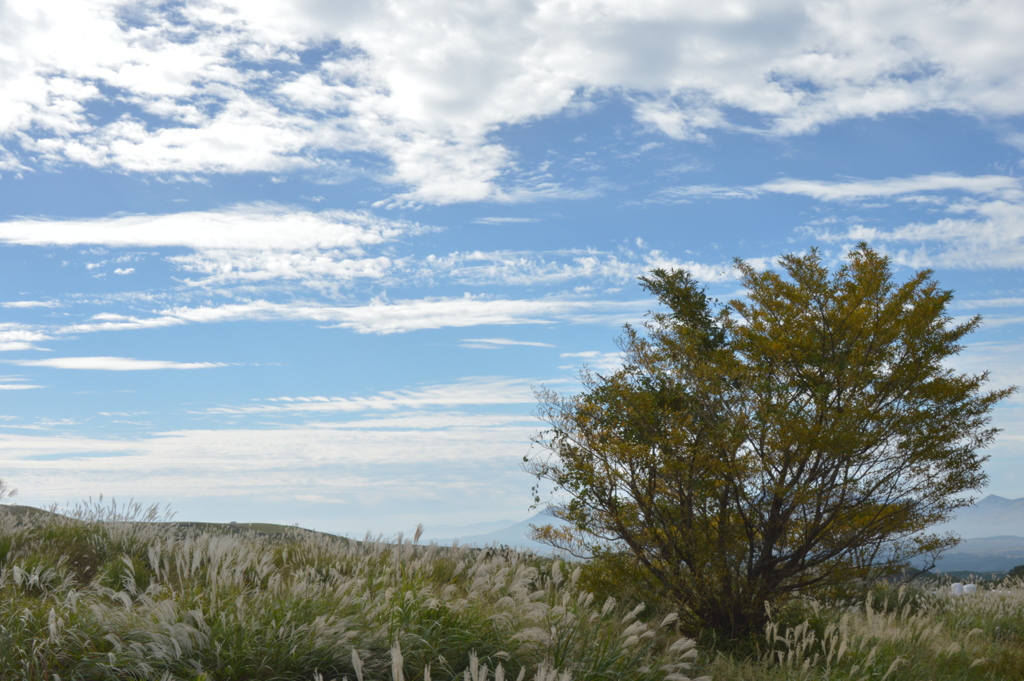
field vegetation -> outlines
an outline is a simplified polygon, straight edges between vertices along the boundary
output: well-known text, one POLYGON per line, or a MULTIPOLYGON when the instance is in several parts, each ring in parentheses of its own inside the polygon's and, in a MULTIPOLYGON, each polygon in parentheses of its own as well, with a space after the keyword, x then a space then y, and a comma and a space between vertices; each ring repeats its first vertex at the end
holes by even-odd
POLYGON ((565 681, 572 679, 686 680, 695 654, 695 642, 677 633, 673 616, 645 617, 639 604, 596 599, 578 587, 581 567, 512 550, 420 546, 412 539, 354 541, 295 528, 269 535, 239 527, 165 523, 139 509, 93 506, 67 514, 0 510, 0 679, 166 679, 217 680, 296 679, 513 681, 565 681))
POLYGON ((752 681, 851 679, 1021 679, 1024 675, 1024 587, 1019 580, 983 584, 976 595, 955 597, 947 586, 933 581, 918 587, 873 586, 812 600, 794 598, 773 612, 766 629, 742 641, 722 641, 705 632, 683 631, 669 604, 650 597, 636 584, 613 584, 586 563, 567 562, 509 549, 421 546, 413 538, 350 540, 293 528, 166 523, 137 507, 93 506, 59 514, 0 506, 0 678, 46 681, 80 679, 170 679, 204 680, 295 679, 511 681, 741 679, 752 681))

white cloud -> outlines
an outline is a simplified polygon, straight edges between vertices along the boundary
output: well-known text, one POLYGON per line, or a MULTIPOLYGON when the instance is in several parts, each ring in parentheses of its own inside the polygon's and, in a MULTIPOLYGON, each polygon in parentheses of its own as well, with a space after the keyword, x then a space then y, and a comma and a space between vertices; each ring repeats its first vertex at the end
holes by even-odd
MULTIPOLYGON (((330 327, 350 329, 360 333, 391 334, 427 329, 458 328, 486 325, 549 324, 558 323, 593 323, 615 325, 637 321, 651 305, 647 300, 624 301, 583 299, 572 297, 556 296, 528 299, 503 299, 482 295, 465 294, 461 297, 392 300, 376 298, 362 304, 342 306, 309 301, 275 302, 262 299, 221 305, 174 306, 155 311, 153 316, 142 316, 101 313, 86 321, 36 329, 22 328, 5 333, 13 342, 28 342, 20 339, 49 339, 83 333, 160 328, 190 324, 221 323, 240 321, 307 321, 330 327)), ((0 324, 0 349, 4 340, 4 332, 0 324)), ((19 345, 10 349, 28 349, 30 345, 19 345)))
POLYGON ((204 252, 235 251, 300 251, 312 249, 353 251, 387 242, 407 233, 415 233, 422 230, 417 224, 399 220, 386 220, 365 212, 335 211, 307 212, 273 204, 249 204, 216 211, 191 212, 151 215, 129 215, 87 220, 57 220, 19 219, 0 223, 0 241, 11 244, 46 246, 100 245, 112 248, 153 247, 183 247, 204 252))
POLYGON ((578 279, 610 281, 616 283, 634 282, 637 278, 656 268, 670 269, 685 268, 702 281, 707 282, 735 279, 736 274, 731 264, 714 265, 671 258, 658 250, 639 253, 624 249, 613 253, 591 250, 577 250, 558 252, 507 251, 478 251, 456 252, 443 256, 430 255, 418 263, 418 275, 429 279, 441 275, 462 284, 541 285, 563 284, 578 279))
POLYGON ((710 98, 692 97, 686 97, 683 103, 668 99, 640 101, 636 106, 635 111, 636 119, 657 129, 668 136, 678 140, 705 140, 707 136, 704 131, 717 128, 729 127, 725 116, 710 98))
POLYGON ((402 263, 386 256, 355 258, 346 257, 337 251, 324 251, 314 250, 299 252, 265 251, 261 252, 247 252, 240 250, 207 251, 203 253, 169 257, 168 260, 186 271, 203 275, 195 280, 188 279, 187 283, 193 286, 206 286, 235 283, 253 283, 274 280, 299 280, 307 286, 320 289, 332 289, 359 279, 381 279, 402 263))
MULTIPOLYGON (((628 248, 610 252, 587 249, 545 252, 519 251, 471 251, 427 256, 421 259, 396 254, 393 247, 404 239, 434 229, 403 220, 380 218, 368 212, 323 211, 311 212, 269 204, 240 205, 225 210, 151 215, 126 215, 84 220, 15 219, 0 223, 0 243, 30 246, 92 246, 104 249, 123 248, 187 248, 191 252, 163 256, 168 263, 189 274, 182 282, 191 288, 242 287, 275 283, 294 283, 329 294, 358 281, 398 280, 407 277, 420 282, 441 279, 468 285, 557 285, 581 278, 626 283, 656 267, 686 267, 704 282, 736 278, 731 264, 713 265, 670 258, 658 250, 636 252, 628 248)), ((142 258, 137 252, 110 258, 115 262, 142 258)), ((99 269, 109 261, 86 263, 88 269, 99 269)), ((115 274, 130 274, 136 270, 117 268, 115 274)))
POLYGON ((713 185, 687 185, 689 186, 670 187, 659 190, 647 201, 659 203, 689 203, 695 200, 708 199, 753 199, 758 197, 760 193, 757 187, 732 187, 713 185))
POLYGON ((790 179, 786 179, 765 183, 751 189, 767 192, 802 195, 824 201, 854 201, 872 198, 884 198, 923 192, 960 192, 977 195, 984 195, 1018 201, 1024 200, 1021 179, 1012 176, 990 175, 967 177, 954 174, 933 174, 903 178, 896 177, 877 180, 861 180, 830 182, 790 179))
POLYGON ((540 220, 536 218, 520 217, 485 217, 481 218, 475 219, 472 221, 477 224, 495 225, 502 224, 535 223, 540 220))
MULTIPOLYGON (((965 345, 964 351, 949 360, 948 364, 956 371, 973 374, 990 373, 990 381, 986 389, 1000 389, 1012 386, 1024 386, 1024 366, 1019 360, 1024 348, 1024 343, 1014 342, 988 342, 972 340, 965 345)), ((1007 400, 1009 404, 1024 405, 1024 395, 1019 391, 1007 400)), ((989 319, 986 317, 982 328, 989 327, 989 319)))
POLYGON ((804 196, 823 202, 855 203, 883 199, 921 203, 933 210, 942 210, 950 216, 931 223, 916 222, 889 229, 858 224, 839 230, 828 227, 836 221, 830 218, 805 225, 803 231, 825 242, 843 244, 844 249, 856 242, 867 241, 886 248, 895 261, 912 267, 1001 268, 1024 268, 1024 184, 1018 177, 1002 175, 965 176, 954 174, 931 174, 907 177, 893 177, 875 180, 818 181, 787 178, 747 187, 728 187, 701 185, 676 187, 659 191, 650 200, 656 202, 680 203, 700 199, 751 199, 771 193, 804 196))
POLYGON ((25 301, 12 301, 0 303, 0 307, 11 308, 57 307, 59 307, 60 303, 56 301, 42 301, 29 300, 25 301))
POLYGON ((262 404, 210 408, 207 413, 218 414, 261 414, 291 412, 354 412, 434 407, 533 404, 536 400, 529 380, 501 378, 467 378, 455 383, 426 386, 418 388, 398 391, 384 391, 373 396, 352 398, 317 396, 282 397, 265 399, 262 404))
POLYGON ((170 369, 177 370, 185 370, 222 367, 228 365, 221 363, 201 362, 187 363, 159 360, 140 360, 129 358, 96 356, 98 357, 63 357, 38 360, 4 360, 8 363, 19 366, 34 367, 44 367, 62 369, 119 371, 141 371, 170 369))
POLYGON ((576 363, 559 367, 564 370, 580 369, 584 367, 602 374, 611 374, 622 367, 623 357, 621 352, 585 351, 580 352, 562 353, 559 357, 580 360, 576 363))
POLYGON ((171 6, 99 0, 10 0, 0 11, 0 84, 5 94, 0 136, 18 140, 21 148, 0 151, 0 168, 18 170, 29 164, 70 162, 149 173, 336 171, 339 154, 370 152, 391 164, 382 179, 405 186, 395 201, 442 203, 484 200, 528 200, 562 188, 519 180, 515 151, 493 138, 502 127, 531 121, 586 104, 593 95, 621 96, 630 102, 640 123, 676 139, 699 139, 711 129, 751 130, 731 119, 730 111, 753 114, 757 134, 799 135, 843 119, 938 110, 982 117, 1024 114, 1024 43, 1024 8, 1014 0, 973 0, 937 6, 919 1, 740 0, 722 4, 540 0, 528 3, 501 0, 484 5, 435 1, 383 3, 188 1, 171 6), (122 101, 121 115, 113 120, 94 119, 89 107, 98 100, 122 101), (298 55, 304 48, 340 44, 317 65, 303 66, 298 55))
POLYGON ((30 343, 24 342, 0 342, 0 352, 20 351, 27 350, 35 350, 40 349, 30 343))
POLYGON ((890 229, 854 225, 844 231, 810 230, 817 238, 828 242, 848 244, 858 241, 868 241, 886 249, 896 262, 912 267, 942 267, 976 269, 1024 267, 1024 203, 1012 203, 1000 200, 988 201, 966 201, 951 207, 954 211, 974 213, 974 218, 944 218, 932 223, 913 223, 890 229))
MULTIPOLYGON (((182 270, 200 275, 198 279, 185 282, 193 286, 244 284, 274 280, 294 280, 311 287, 325 289, 346 284, 358 279, 380 279, 402 264, 400 258, 366 254, 366 249, 386 246, 402 236, 419 234, 428 229, 407 221, 382 219, 368 212, 332 211, 309 212, 271 204, 250 204, 214 211, 148 215, 125 215, 89 220, 58 220, 22 219, 0 222, 0 243, 39 246, 66 246, 97 245, 109 248, 189 248, 192 253, 167 256, 167 260, 182 270)), ((117 268, 115 274, 133 274, 135 268, 117 268)), ((105 262, 86 264, 89 270, 103 266, 105 262)))
POLYGON ((405 410, 373 412, 362 418, 348 418, 336 421, 306 421, 303 427, 342 430, 354 429, 385 430, 402 430, 409 429, 432 430, 444 430, 452 428, 479 427, 505 428, 526 426, 530 427, 537 426, 536 418, 530 414, 522 413, 472 413, 448 410, 442 411, 426 410, 405 410))
POLYGON ((40 341, 51 340, 52 336, 33 326, 17 323, 0 323, 0 351, 16 351, 34 349, 39 349, 33 344, 40 341))
POLYGON ((463 347, 477 349, 496 349, 511 346, 518 346, 539 347, 552 348, 556 346, 548 343, 532 341, 522 341, 500 338, 476 338, 474 339, 463 339, 459 346, 463 347))
POLYGON ((1018 132, 1016 133, 1011 133, 1005 136, 1003 140, 1006 144, 1014 147, 1019 150, 1024 151, 1024 132, 1018 132))
POLYGON ((967 309, 988 308, 999 308, 1008 307, 1019 308, 1024 307, 1024 298, 1020 297, 1001 297, 1003 298, 983 299, 955 299, 955 307, 967 309))
POLYGON ((165 314, 157 317, 144 317, 126 316, 109 313, 103 313, 94 317, 92 321, 64 325, 53 329, 54 335, 65 335, 106 331, 161 328, 186 324, 188 320, 165 314))
POLYGON ((44 386, 25 383, 26 379, 22 377, 14 376, 0 376, 0 391, 9 390, 25 390, 42 388, 44 386))
POLYGON ((752 186, 692 185, 666 188, 658 191, 650 198, 651 202, 686 203, 700 199, 753 199, 768 193, 806 196, 821 201, 855 202, 870 199, 902 197, 925 202, 945 203, 944 197, 921 196, 922 193, 945 192, 956 192, 1013 201, 1024 201, 1024 186, 1018 177, 999 175, 965 176, 955 174, 937 173, 928 175, 907 177, 894 177, 876 180, 821 181, 786 178, 752 186))
POLYGON ((391 301, 376 299, 362 305, 343 307, 298 303, 282 304, 263 301, 215 307, 175 308, 163 311, 161 319, 189 322, 216 322, 249 319, 279 319, 308 320, 363 333, 391 334, 417 330, 485 325, 541 324, 559 322, 585 322, 604 321, 615 324, 637 318, 650 304, 646 301, 588 301, 553 297, 536 299, 498 299, 467 295, 457 298, 429 298, 391 301))
POLYGON ((617 324, 626 319, 635 319, 648 305, 648 301, 582 301, 554 298, 518 300, 475 298, 468 295, 462 298, 409 300, 392 303, 376 302, 359 307, 339 311, 338 327, 352 329, 362 333, 394 333, 428 328, 461 327, 484 325, 542 324, 557 322, 582 323, 602 322, 617 324))

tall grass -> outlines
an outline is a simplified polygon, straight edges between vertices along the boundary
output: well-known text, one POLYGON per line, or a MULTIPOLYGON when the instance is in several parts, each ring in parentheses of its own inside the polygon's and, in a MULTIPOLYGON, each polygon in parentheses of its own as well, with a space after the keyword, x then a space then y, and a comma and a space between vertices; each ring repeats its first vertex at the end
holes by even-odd
POLYGON ((796 601, 775 616, 766 628, 758 657, 743 659, 721 656, 709 668, 715 678, 783 681, 827 680, 932 681, 979 679, 1024 680, 1024 583, 1009 581, 969 595, 955 596, 947 585, 919 588, 878 586, 862 599, 839 604, 808 600, 796 601))
POLYGON ((273 537, 233 528, 167 524, 157 510, 89 504, 60 514, 20 513, 0 505, 0 678, 53 681, 119 679, 218 681, 280 679, 371 681, 681 681, 702 672, 718 681, 947 681, 1024 679, 1024 583, 984 584, 977 594, 954 596, 948 585, 896 589, 882 585, 853 600, 796 599, 777 611, 761 637, 750 646, 716 654, 709 642, 698 661, 694 642, 678 635, 673 614, 645 612, 635 600, 597 599, 581 587, 579 566, 519 551, 419 545, 416 539, 367 537, 362 543, 297 529, 273 537))
POLYGON ((639 606, 602 602, 578 588, 579 570, 560 562, 513 550, 473 550, 463 547, 420 546, 412 539, 354 541, 298 530, 277 537, 199 529, 157 522, 142 509, 92 506, 67 514, 18 515, 0 510, 0 678, 48 681, 78 679, 165 679, 214 680, 289 679, 529 681, 686 679, 696 653, 693 642, 676 634, 672 616, 645 619, 639 606))

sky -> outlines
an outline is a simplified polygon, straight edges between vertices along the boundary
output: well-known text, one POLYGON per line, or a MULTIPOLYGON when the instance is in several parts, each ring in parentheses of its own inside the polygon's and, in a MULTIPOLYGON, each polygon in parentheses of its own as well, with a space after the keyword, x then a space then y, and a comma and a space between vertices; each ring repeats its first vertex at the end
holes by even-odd
MULTIPOLYGON (((0 475, 27 505, 72 504, 88 497, 168 504, 181 520, 276 522, 354 534, 527 518, 533 480, 519 468, 537 429, 535 387, 575 392, 579 368, 614 369, 621 324, 641 322, 654 302, 636 283, 652 267, 686 267, 723 301, 741 294, 733 259, 769 268, 778 256, 816 248, 833 267, 860 240, 891 256, 900 282, 924 267, 956 295, 950 312, 959 320, 980 313, 986 321, 952 365, 960 371, 990 371, 990 386, 1024 385, 1024 182, 1024 5, 1017 0, 648 0, 390 0, 193 1, 0 0, 0 475)), ((1024 497, 1024 396, 997 408, 987 493, 1024 497)))

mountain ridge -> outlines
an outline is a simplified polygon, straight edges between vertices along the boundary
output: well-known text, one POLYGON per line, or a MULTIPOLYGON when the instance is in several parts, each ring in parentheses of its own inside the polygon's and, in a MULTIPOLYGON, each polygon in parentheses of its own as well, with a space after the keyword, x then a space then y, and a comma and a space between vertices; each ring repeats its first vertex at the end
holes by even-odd
MULTIPOLYGON (((964 538, 960 544, 946 552, 939 562, 938 569, 944 572, 975 570, 981 572, 1004 572, 1018 565, 1024 564, 1024 498, 1010 499, 996 495, 988 495, 971 506, 961 510, 953 520, 930 528, 934 532, 953 532, 964 538)), ((552 553, 551 547, 528 538, 530 526, 552 523, 556 525, 566 525, 545 510, 527 519, 485 532, 473 532, 470 528, 479 528, 487 523, 462 526, 442 526, 444 530, 454 530, 447 536, 435 538, 424 532, 425 540, 442 544, 457 543, 476 546, 503 545, 546 553, 552 553)))

